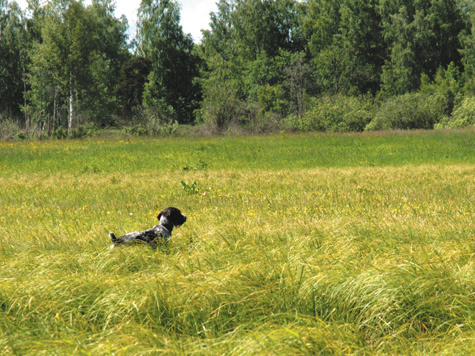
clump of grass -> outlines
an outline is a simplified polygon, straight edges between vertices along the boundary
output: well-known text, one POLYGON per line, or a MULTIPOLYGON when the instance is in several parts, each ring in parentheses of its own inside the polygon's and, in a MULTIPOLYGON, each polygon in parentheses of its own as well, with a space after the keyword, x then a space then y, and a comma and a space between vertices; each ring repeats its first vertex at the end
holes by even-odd
MULTIPOLYGON (((421 144, 431 133, 396 136, 308 136, 291 136, 275 147, 268 138, 198 139, 190 144, 179 138, 167 139, 166 145, 203 148, 208 169, 182 169, 201 158, 182 156, 175 168, 154 167, 137 158, 135 172, 130 165, 133 159, 114 162, 123 169, 76 172, 69 151, 88 157, 83 166, 125 155, 129 146, 134 154, 144 150, 144 159, 151 157, 147 147, 160 145, 158 141, 137 139, 129 143, 89 141, 38 144, 38 149, 22 142, 11 146, 10 168, 0 174, 0 264, 0 349, 2 354, 214 354, 469 354, 475 349, 475 312, 474 213, 473 148, 463 159, 449 152, 451 162, 421 144), (409 165, 390 161, 373 168, 340 161, 329 167, 307 167, 321 141, 333 142, 333 153, 359 141, 357 161, 373 150, 391 152, 404 142, 415 150, 410 157, 434 157, 431 164, 419 165, 417 158, 409 165), (120 233, 144 229, 156 224, 156 212, 169 205, 179 207, 188 217, 186 224, 175 230, 171 242, 154 250, 146 246, 109 250, 108 230, 120 233), (254 163, 244 163, 246 154, 222 158, 227 146, 260 148, 271 161, 257 169, 249 169, 254 163), (27 172, 20 165, 33 157, 49 169, 27 172), (300 153, 301 160, 285 169, 286 155, 281 149, 300 153), (182 183, 196 182, 193 194, 188 194, 182 183), (49 161, 53 150, 58 160, 49 161), (213 160, 213 153, 225 161, 213 160)), ((463 137, 471 133, 436 133, 447 142, 451 141, 443 135, 463 137)))

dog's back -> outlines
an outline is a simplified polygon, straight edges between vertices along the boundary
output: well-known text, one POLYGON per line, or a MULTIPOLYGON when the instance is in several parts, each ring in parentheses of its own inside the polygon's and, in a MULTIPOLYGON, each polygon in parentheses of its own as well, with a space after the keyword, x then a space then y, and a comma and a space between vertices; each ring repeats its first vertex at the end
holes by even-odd
POLYGON ((163 238, 166 244, 171 234, 174 226, 179 226, 186 222, 186 216, 182 214, 180 210, 176 208, 170 207, 160 212, 158 216, 159 224, 150 229, 144 231, 128 233, 117 238, 114 233, 110 232, 109 236, 112 242, 110 249, 122 245, 129 245, 142 242, 148 243, 151 247, 156 247, 158 237, 159 238, 163 238))

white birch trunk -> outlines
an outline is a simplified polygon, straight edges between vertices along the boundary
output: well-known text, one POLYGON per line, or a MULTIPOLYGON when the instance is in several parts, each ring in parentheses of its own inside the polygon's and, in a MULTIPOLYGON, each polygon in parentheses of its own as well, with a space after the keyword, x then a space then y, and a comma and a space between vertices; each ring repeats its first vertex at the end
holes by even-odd
POLYGON ((68 134, 69 135, 72 128, 73 120, 73 115, 74 111, 73 102, 74 100, 73 96, 72 78, 70 77, 70 99, 69 117, 68 134))

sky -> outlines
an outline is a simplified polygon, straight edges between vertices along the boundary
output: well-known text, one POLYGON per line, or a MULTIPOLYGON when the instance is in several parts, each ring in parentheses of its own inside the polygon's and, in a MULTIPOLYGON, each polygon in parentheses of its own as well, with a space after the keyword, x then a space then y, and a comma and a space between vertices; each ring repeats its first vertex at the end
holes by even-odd
MULTIPOLYGON (((209 29, 209 16, 210 12, 217 12, 216 2, 219 0, 179 0, 177 1, 181 6, 181 24, 185 34, 191 34, 196 43, 200 42, 201 38, 201 29, 209 29)), ((129 25, 129 41, 134 37, 137 19, 137 13, 141 0, 115 0, 116 6, 115 16, 119 18, 124 14, 127 17, 129 25)), ((23 9, 27 5, 26 0, 15 0, 23 9)), ((86 0, 85 5, 91 4, 91 0, 86 0)))

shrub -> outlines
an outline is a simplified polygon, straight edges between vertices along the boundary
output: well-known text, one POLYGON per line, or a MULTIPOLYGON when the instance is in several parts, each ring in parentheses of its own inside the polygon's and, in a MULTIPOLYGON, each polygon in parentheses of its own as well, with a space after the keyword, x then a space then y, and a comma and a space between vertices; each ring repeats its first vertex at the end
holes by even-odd
POLYGON ((53 138, 60 139, 65 139, 68 135, 67 130, 63 129, 61 126, 54 130, 51 135, 53 138))
POLYGON ((259 106, 259 115, 264 116, 270 112, 277 114, 281 114, 285 111, 286 103, 284 99, 284 91, 280 85, 270 86, 272 85, 267 85, 259 87, 257 94, 259 106))
POLYGON ((73 139, 79 139, 87 137, 92 137, 98 134, 98 128, 92 123, 84 125, 80 125, 71 129, 68 134, 68 130, 60 126, 51 133, 51 137, 57 139, 64 139, 68 138, 73 139))
POLYGON ((286 119, 286 128, 297 131, 309 131, 313 130, 329 132, 338 132, 363 131, 366 126, 371 120, 373 114, 371 98, 363 97, 350 97, 339 95, 314 100, 311 104, 311 109, 306 112, 302 117, 291 116, 286 119))
POLYGON ((24 131, 20 130, 19 131, 18 130, 14 136, 15 138, 19 140, 23 140, 27 139, 27 136, 24 131))
POLYGON ((177 121, 175 120, 176 114, 172 106, 168 105, 163 98, 159 99, 155 99, 149 102, 149 105, 145 107, 146 128, 149 134, 153 136, 158 136, 171 135, 175 133, 179 125, 177 121))
POLYGON ((446 101, 446 115, 451 115, 454 108, 460 101, 461 91, 460 71, 452 61, 447 68, 448 69, 439 68, 433 81, 431 82, 426 74, 422 74, 420 92, 433 95, 442 95, 446 101))
POLYGON ((247 112, 247 105, 241 98, 239 94, 238 84, 231 80, 225 83, 217 82, 213 84, 208 84, 204 89, 204 99, 201 105, 201 109, 199 112, 200 120, 210 126, 212 131, 220 133, 225 132, 237 123, 241 123, 241 121, 246 121, 248 117, 247 112))
POLYGON ((171 122, 161 123, 157 123, 153 127, 150 123, 149 126, 149 133, 154 136, 168 136, 175 135, 179 127, 179 122, 175 120, 171 122))
POLYGON ((91 137, 97 134, 97 129, 93 123, 89 123, 91 124, 82 125, 71 129, 68 137, 72 139, 79 139, 87 137, 91 137))
POLYGON ((8 119, 4 121, 0 121, 0 138, 5 139, 11 139, 15 137, 21 138, 19 136, 20 130, 17 124, 15 124, 12 120, 8 119))
POLYGON ((365 128, 366 131, 403 129, 432 129, 436 123, 442 120, 445 114, 447 102, 443 95, 431 95, 420 93, 410 93, 405 95, 395 96, 387 99, 380 107, 377 111, 373 120, 365 128))
POLYGON ((148 132, 146 128, 141 125, 136 125, 138 126, 127 126, 123 127, 122 131, 127 135, 136 136, 143 136, 147 135, 148 132))
POLYGON ((436 125, 436 128, 461 128, 466 127, 475 126, 475 98, 471 97, 467 97, 457 106, 456 106, 451 117, 447 117, 442 120, 440 124, 436 125))

